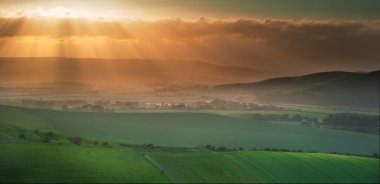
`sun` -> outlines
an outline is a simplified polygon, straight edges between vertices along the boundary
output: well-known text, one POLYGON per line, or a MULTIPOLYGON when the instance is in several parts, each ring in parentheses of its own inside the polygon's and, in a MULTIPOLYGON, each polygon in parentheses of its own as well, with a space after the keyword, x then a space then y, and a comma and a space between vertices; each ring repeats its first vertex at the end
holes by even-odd
POLYGON ((113 11, 109 11, 101 12, 88 9, 84 10, 80 10, 72 8, 58 6, 60 7, 55 7, 47 9, 42 8, 40 7, 35 9, 30 12, 28 16, 31 17, 43 17, 47 18, 68 19, 88 19, 92 20, 97 19, 109 20, 120 19, 122 15, 117 15, 117 13, 113 11))
POLYGON ((51 7, 47 8, 43 7, 37 7, 28 9, 16 10, 2 11, 2 16, 7 17, 11 17, 15 18, 19 17, 36 18, 62 19, 84 19, 95 20, 99 19, 104 20, 114 20, 123 19, 134 18, 134 14, 128 14, 124 11, 106 10, 99 11, 98 9, 84 8, 75 8, 63 6, 57 6, 55 7, 51 7))

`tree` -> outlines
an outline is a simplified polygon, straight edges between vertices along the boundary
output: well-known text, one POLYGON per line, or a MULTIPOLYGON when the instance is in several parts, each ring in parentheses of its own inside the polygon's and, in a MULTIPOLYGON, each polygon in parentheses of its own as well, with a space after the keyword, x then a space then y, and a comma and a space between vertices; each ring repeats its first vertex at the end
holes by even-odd
POLYGON ((92 111, 103 112, 105 110, 103 106, 101 105, 94 105, 90 107, 91 112, 92 111))
POLYGON ((212 150, 212 146, 210 145, 206 145, 205 148, 209 150, 212 150))
POLYGON ((105 141, 101 144, 104 146, 108 146, 110 144, 106 141, 105 141))
POLYGON ((154 145, 152 144, 144 144, 145 149, 146 148, 150 148, 150 149, 154 147, 154 145))
POLYGON ((82 144, 82 138, 78 137, 73 137, 75 138, 71 138, 71 141, 73 144, 80 145, 82 144))
POLYGON ((66 104, 62 106, 62 110, 68 110, 68 106, 66 104))
POLYGON ((50 138, 49 137, 45 137, 42 141, 44 143, 49 143, 50 142, 50 138))
POLYGON ((47 132, 46 136, 49 137, 53 137, 54 134, 50 131, 48 132, 47 132))
POLYGON ((222 146, 221 146, 217 149, 220 151, 226 151, 226 147, 222 146))
POLYGON ((25 139, 26 137, 24 133, 21 133, 19 136, 20 139, 25 139))

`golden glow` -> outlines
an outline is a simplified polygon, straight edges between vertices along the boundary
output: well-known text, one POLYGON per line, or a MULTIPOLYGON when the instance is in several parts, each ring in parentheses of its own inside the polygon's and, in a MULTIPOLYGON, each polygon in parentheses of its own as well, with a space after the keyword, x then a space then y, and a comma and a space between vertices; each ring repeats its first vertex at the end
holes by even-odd
POLYGON ((299 67, 302 63, 316 70, 330 65, 338 69, 339 64, 333 64, 339 61, 351 62, 352 66, 357 65, 357 61, 368 61, 367 66, 374 67, 379 59, 378 51, 380 47, 378 43, 380 30, 379 21, 309 20, 311 19, 293 20, 235 18, 215 18, 201 17, 195 20, 184 19, 180 18, 183 14, 177 11, 178 17, 170 18, 161 18, 148 11, 150 6, 146 5, 147 9, 123 5, 123 1, 97 1, 45 1, 45 3, 33 3, 29 6, 0 7, 0 57, 62 57, 85 58, 130 58, 189 60, 199 60, 222 65, 250 67, 261 70, 270 70, 284 68, 303 70, 299 67))

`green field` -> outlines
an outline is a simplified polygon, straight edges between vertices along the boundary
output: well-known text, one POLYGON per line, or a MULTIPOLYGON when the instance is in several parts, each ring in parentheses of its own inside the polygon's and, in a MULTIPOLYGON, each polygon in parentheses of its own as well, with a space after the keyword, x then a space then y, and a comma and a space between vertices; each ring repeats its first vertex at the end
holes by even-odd
POLYGON ((232 182, 245 183, 243 182, 278 183, 379 183, 379 159, 370 158, 314 153, 267 152, 257 151, 239 151, 237 152, 225 152, 221 153, 207 152, 152 152, 148 154, 158 168, 174 182, 184 183, 189 182, 224 182, 228 183, 232 182))
POLYGON ((120 182, 168 182, 167 178, 161 173, 148 161, 136 151, 132 149, 122 148, 109 148, 82 146, 67 145, 45 144, 11 143, 0 143, 0 182, 26 182, 30 183, 51 182, 120 182))
POLYGON ((156 148, 151 149, 131 148, 117 146, 107 147, 86 144, 80 146, 69 144, 59 145, 52 143, 45 144, 37 143, 29 143, 25 141, 16 142, 2 141, 0 145, 0 182, 13 183, 31 182, 41 183, 66 182, 82 183, 95 182, 124 182, 183 183, 293 183, 303 183, 307 182, 318 183, 379 183, 379 159, 352 156, 312 153, 272 152, 256 151, 212 152, 199 149, 188 151, 169 151, 156 148))
POLYGON ((28 129, 51 130, 65 135, 80 136, 92 139, 105 140, 114 142, 138 144, 152 143, 156 145, 178 147, 195 147, 210 144, 215 146, 238 147, 242 146, 247 149, 254 148, 271 148, 302 149, 306 151, 333 152, 363 154, 369 154, 378 153, 379 147, 379 136, 375 135, 328 129, 324 129, 258 121, 231 117, 208 113, 163 112, 106 113, 84 112, 76 112, 30 109, 6 106, 0 106, 0 124, 11 125, 21 127, 28 129))

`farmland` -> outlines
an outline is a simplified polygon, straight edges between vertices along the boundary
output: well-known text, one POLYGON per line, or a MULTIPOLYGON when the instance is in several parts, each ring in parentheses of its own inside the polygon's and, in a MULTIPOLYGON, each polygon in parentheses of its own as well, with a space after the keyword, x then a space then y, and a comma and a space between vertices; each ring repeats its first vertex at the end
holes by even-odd
POLYGON ((177 183, 209 183, 222 182, 229 183, 233 182, 246 183, 303 183, 307 182, 320 183, 379 183, 379 160, 374 158, 316 153, 304 153, 252 151, 215 152, 199 149, 170 151, 157 148, 147 149, 115 146, 109 147, 91 145, 87 144, 78 146, 65 144, 61 145, 54 144, 30 143, 21 141, 0 141, 0 182, 75 182, 143 182, 166 183, 170 182, 177 183))
POLYGON ((379 159, 375 158, 323 153, 309 153, 304 151, 355 153, 370 155, 378 150, 378 136, 351 132, 290 125, 283 123, 262 122, 205 112, 139 112, 121 113, 57 111, 4 106, 0 106, 0 182, 70 182, 107 182, 200 183, 307 183, 379 183, 379 159), (207 144, 215 146, 226 146, 227 150, 212 149, 202 146, 207 144), (79 145, 73 142, 72 136, 82 137, 79 145), (278 148, 274 151, 264 151, 263 148, 278 148), (154 144, 150 146, 142 145, 147 143, 154 144), (240 147, 239 151, 230 149, 240 147), (351 144, 344 144, 348 139, 351 144), (290 152, 285 150, 298 150, 290 152))
POLYGON ((207 152, 173 152, 169 153, 159 152, 152 152, 148 154, 154 161, 172 181, 181 183, 190 182, 240 182, 285 183, 331 183, 366 182, 375 183, 379 181, 379 159, 348 156, 313 153, 296 153, 248 151, 213 153, 207 152), (221 173, 223 177, 219 177, 221 173))
POLYGON ((47 183, 56 182, 130 182, 134 183, 139 182, 168 182, 167 178, 163 175, 151 164, 146 160, 135 150, 123 148, 114 148, 110 149, 95 147, 83 147, 51 144, 45 145, 39 144, 17 143, 10 144, 8 143, 0 143, 0 155, 1 159, 0 174, 0 182, 49 182, 47 183))
POLYGON ((156 145, 162 146, 183 147, 196 147, 209 144, 216 146, 237 147, 241 146, 247 149, 258 148, 299 149, 306 151, 329 152, 364 154, 371 155, 378 152, 379 148, 379 136, 338 130, 322 129, 313 127, 293 126, 286 124, 265 122, 261 121, 237 118, 209 113, 181 112, 141 112, 125 113, 81 112, 43 110, 5 106, 0 106, 0 122, 3 124, 16 126, 28 129, 50 130, 56 132, 67 135, 84 137, 121 143, 142 144, 150 143, 156 145))

